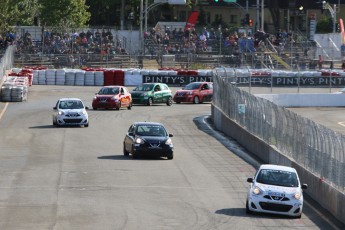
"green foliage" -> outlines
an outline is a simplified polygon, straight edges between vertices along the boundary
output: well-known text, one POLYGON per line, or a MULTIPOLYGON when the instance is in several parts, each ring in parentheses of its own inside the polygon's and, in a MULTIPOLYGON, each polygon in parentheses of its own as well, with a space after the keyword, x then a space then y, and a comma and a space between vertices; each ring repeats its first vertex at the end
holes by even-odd
POLYGON ((90 17, 90 12, 87 12, 88 8, 85 4, 85 0, 53 0, 55 1, 47 0, 40 0, 42 7, 40 13, 40 17, 43 25, 48 26, 54 26, 77 27, 81 27, 85 25, 88 21, 90 17))
POLYGON ((324 15, 322 15, 318 21, 317 24, 316 29, 316 33, 331 33, 333 30, 333 26, 331 22, 330 24, 330 18, 324 15))

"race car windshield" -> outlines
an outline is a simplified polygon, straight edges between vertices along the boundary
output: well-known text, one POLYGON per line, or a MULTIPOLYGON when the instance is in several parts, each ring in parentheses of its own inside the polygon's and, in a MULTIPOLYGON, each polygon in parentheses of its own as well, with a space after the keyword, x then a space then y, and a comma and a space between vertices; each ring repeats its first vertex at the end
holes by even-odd
POLYGON ((161 126, 157 125, 140 125, 142 126, 138 126, 137 129, 136 133, 137 135, 146 136, 167 136, 165 129, 161 126))
POLYGON ((199 88, 200 84, 201 83, 192 83, 185 86, 186 91, 187 90, 194 90, 199 88))
POLYGON ((287 187, 298 187, 298 182, 296 173, 292 172, 284 171, 280 170, 262 169, 259 173, 256 180, 259 183, 265 184, 272 185, 287 187))
POLYGON ((138 86, 133 90, 136 91, 151 91, 152 90, 154 85, 152 84, 148 85, 142 85, 138 86))
POLYGON ((119 89, 117 88, 102 88, 99 92, 98 94, 105 95, 112 95, 117 94, 119 93, 119 89))

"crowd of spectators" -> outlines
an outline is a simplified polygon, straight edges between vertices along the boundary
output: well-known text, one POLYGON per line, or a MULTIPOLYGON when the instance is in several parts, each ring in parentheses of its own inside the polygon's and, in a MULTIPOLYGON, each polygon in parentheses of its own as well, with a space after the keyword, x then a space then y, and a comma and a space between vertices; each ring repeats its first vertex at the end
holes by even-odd
POLYGON ((85 31, 70 33, 62 33, 55 30, 50 31, 44 29, 41 41, 37 41, 33 40, 31 35, 27 30, 24 35, 16 40, 17 48, 17 54, 25 53, 26 54, 35 54, 39 53, 48 54, 126 54, 126 50, 122 48, 122 44, 120 39, 117 35, 115 38, 110 30, 106 31, 103 29, 102 31, 96 30, 96 32, 92 32, 91 30, 85 31))
POLYGON ((241 53, 254 53, 256 52, 269 43, 276 47, 279 51, 284 50, 287 44, 294 43, 292 33, 289 33, 284 30, 278 30, 276 34, 269 34, 260 29, 252 34, 249 30, 245 32, 230 31, 228 28, 221 30, 216 30, 212 28, 208 29, 204 27, 198 30, 194 28, 189 28, 185 30, 184 28, 175 28, 171 30, 169 26, 164 29, 158 28, 154 28, 144 33, 144 37, 146 40, 146 44, 150 44, 148 47, 151 54, 160 50, 165 54, 194 53, 219 53, 220 49, 222 54, 237 55, 241 53), (161 47, 161 49, 157 49, 157 47, 161 47), (153 41, 150 43, 147 41, 153 41))
POLYGON ((0 51, 5 51, 7 47, 8 46, 12 44, 14 44, 16 37, 15 33, 11 32, 12 31, 8 31, 3 35, 0 34, 0 51))

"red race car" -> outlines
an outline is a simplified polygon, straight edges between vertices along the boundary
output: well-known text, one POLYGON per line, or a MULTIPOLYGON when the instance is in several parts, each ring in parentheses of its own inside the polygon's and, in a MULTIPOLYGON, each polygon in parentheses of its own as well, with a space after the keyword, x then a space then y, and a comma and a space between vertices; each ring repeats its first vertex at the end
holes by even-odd
POLYGON ((131 95, 126 87, 122 86, 118 86, 114 85, 116 86, 105 86, 100 89, 93 99, 92 106, 95 111, 99 108, 108 109, 113 109, 120 110, 120 108, 124 108, 131 109, 132 105, 132 99, 131 95))
POLYGON ((191 102, 195 104, 197 104, 205 102, 209 102, 212 100, 213 90, 213 84, 210 82, 192 82, 180 90, 176 91, 175 95, 174 93, 173 101, 177 103, 186 102, 191 102))

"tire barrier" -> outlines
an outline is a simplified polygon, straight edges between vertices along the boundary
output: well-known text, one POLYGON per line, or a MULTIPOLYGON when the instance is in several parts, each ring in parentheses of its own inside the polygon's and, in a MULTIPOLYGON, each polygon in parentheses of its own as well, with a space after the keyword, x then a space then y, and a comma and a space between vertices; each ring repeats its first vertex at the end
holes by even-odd
POLYGON ((6 102, 19 102, 26 101, 27 99, 28 90, 29 82, 29 77, 25 76, 8 76, 4 82, 1 88, 1 101, 6 102))

